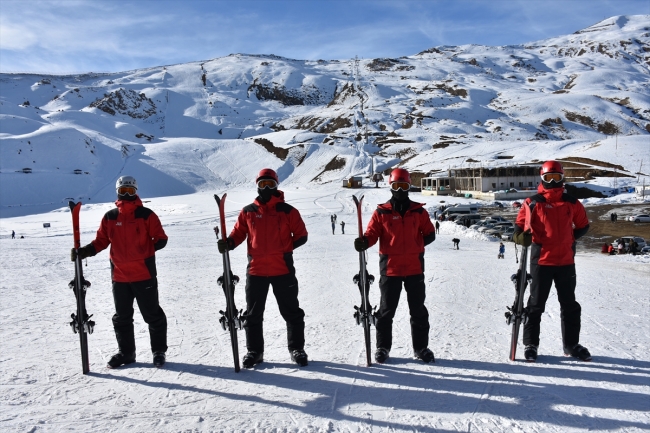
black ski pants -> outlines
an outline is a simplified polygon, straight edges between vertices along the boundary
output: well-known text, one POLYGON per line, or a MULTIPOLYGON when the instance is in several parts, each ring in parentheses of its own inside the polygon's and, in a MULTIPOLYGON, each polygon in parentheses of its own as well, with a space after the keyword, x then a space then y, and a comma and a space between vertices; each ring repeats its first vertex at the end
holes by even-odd
POLYGON ((579 338, 581 323, 581 306, 575 299, 576 277, 575 265, 557 266, 545 266, 531 263, 530 269, 532 280, 530 288, 530 294, 527 305, 528 313, 528 321, 524 328, 523 341, 525 345, 532 345, 539 346, 539 341, 541 317, 545 310, 545 306, 549 295, 552 283, 555 285, 560 306, 561 326, 563 345, 570 348, 579 343, 579 338))
POLYGON ((425 290, 424 274, 403 277, 389 276, 381 276, 379 283, 381 297, 378 317, 376 323, 376 347, 390 350, 392 346, 392 328, 393 320, 398 305, 403 284, 406 292, 410 313, 410 319, 413 349, 417 351, 428 347, 429 333, 428 311, 424 304, 426 295, 425 290))
POLYGON ((133 321, 134 310, 133 303, 135 299, 145 322, 149 325, 151 348, 152 352, 167 352, 167 323, 166 316, 159 304, 159 297, 156 277, 152 279, 133 283, 113 282, 113 294, 116 312, 112 319, 119 349, 122 353, 127 354, 136 352, 133 321))
POLYGON ((247 309, 243 316, 248 350, 260 353, 264 353, 263 318, 269 288, 271 284, 281 314, 286 323, 287 331, 287 342, 289 351, 304 349, 304 311, 300 308, 298 298, 298 281, 293 272, 284 275, 267 277, 248 274, 246 284, 246 297, 247 309))

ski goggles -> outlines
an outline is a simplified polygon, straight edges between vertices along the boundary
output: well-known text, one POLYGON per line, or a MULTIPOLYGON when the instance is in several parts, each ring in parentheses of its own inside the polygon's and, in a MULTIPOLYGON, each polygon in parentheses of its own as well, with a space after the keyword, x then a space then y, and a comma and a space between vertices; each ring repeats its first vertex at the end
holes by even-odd
POLYGON ((257 187, 260 189, 264 189, 268 188, 272 189, 277 187, 278 183, 275 180, 271 179, 262 179, 257 182, 257 187))
POLYGON ((132 186, 120 186, 122 187, 117 188, 117 194, 120 195, 128 195, 132 196, 136 194, 136 188, 132 186))
POLYGON ((563 180, 565 176, 561 173, 545 173, 541 175, 541 179, 545 182, 559 182, 563 180))
POLYGON ((410 184, 407 182, 394 182, 390 184, 391 189, 394 191, 402 190, 403 191, 408 191, 410 188, 410 184))

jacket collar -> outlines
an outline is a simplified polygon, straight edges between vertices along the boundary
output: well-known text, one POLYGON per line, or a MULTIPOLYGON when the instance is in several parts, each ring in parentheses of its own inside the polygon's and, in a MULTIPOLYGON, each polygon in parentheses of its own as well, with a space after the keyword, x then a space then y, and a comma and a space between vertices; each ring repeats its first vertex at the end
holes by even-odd
POLYGON ((562 196, 564 192, 564 188, 545 189, 541 183, 538 186, 538 193, 544 196, 547 202, 556 202, 561 201, 562 196))
POLYGON ((115 204, 119 210, 120 213, 124 214, 129 213, 133 213, 137 207, 142 207, 143 204, 140 198, 136 194, 136 199, 131 201, 125 200, 116 200, 115 204))
MULTIPOLYGON (((425 204, 421 203, 414 202, 409 199, 410 203, 410 205, 407 211, 407 212, 416 209, 423 207, 424 205, 425 204)), ((393 209, 392 205, 389 200, 388 202, 378 205, 378 208, 383 209, 381 210, 393 211, 393 209)))
POLYGON ((255 198, 254 203, 258 206, 262 207, 269 206, 274 206, 278 203, 284 202, 284 195, 283 191, 279 190, 278 189, 278 194, 271 197, 269 201, 265 203, 261 203, 258 199, 259 198, 255 198))

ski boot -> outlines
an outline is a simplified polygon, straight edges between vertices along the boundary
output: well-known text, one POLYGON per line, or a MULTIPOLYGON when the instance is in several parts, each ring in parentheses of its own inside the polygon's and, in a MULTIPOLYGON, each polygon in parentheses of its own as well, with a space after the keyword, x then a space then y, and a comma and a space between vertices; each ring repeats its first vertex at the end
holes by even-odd
POLYGON ((299 366, 303 367, 308 365, 308 357, 305 351, 300 349, 296 349, 290 351, 292 361, 299 365, 299 366))
POLYGON ((133 363, 136 361, 136 355, 135 351, 127 356, 120 351, 111 357, 107 364, 107 368, 113 369, 125 365, 133 363))
POLYGON ((381 364, 386 362, 386 361, 389 357, 389 350, 382 348, 378 348, 375 353, 375 361, 381 364))
POLYGON ((524 356, 527 362, 536 362, 537 357, 537 353, 538 347, 534 345, 527 345, 525 348, 524 356))
POLYGON ((253 368, 254 366, 262 362, 263 362, 263 352, 260 352, 248 351, 246 355, 243 358, 243 363, 242 363, 244 368, 249 369, 253 368))
POLYGON ((415 352, 415 357, 425 363, 435 363, 435 358, 433 352, 428 348, 424 348, 415 352))
POLYGON ((583 345, 577 344, 571 348, 564 347, 564 352, 565 356, 571 356, 579 359, 583 361, 591 361, 592 359, 590 352, 583 345))
POLYGON ((162 368, 164 365, 166 361, 166 356, 165 352, 154 352, 153 355, 153 362, 154 366, 158 368, 162 368))

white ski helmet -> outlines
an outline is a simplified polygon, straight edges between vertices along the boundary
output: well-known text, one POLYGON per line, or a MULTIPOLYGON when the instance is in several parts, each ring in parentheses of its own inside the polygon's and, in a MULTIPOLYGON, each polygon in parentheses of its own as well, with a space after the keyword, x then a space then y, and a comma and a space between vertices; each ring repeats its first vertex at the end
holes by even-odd
POLYGON ((138 188, 136 179, 134 177, 130 176, 121 176, 116 182, 116 192, 120 187, 129 186, 133 187, 137 190, 138 188))

